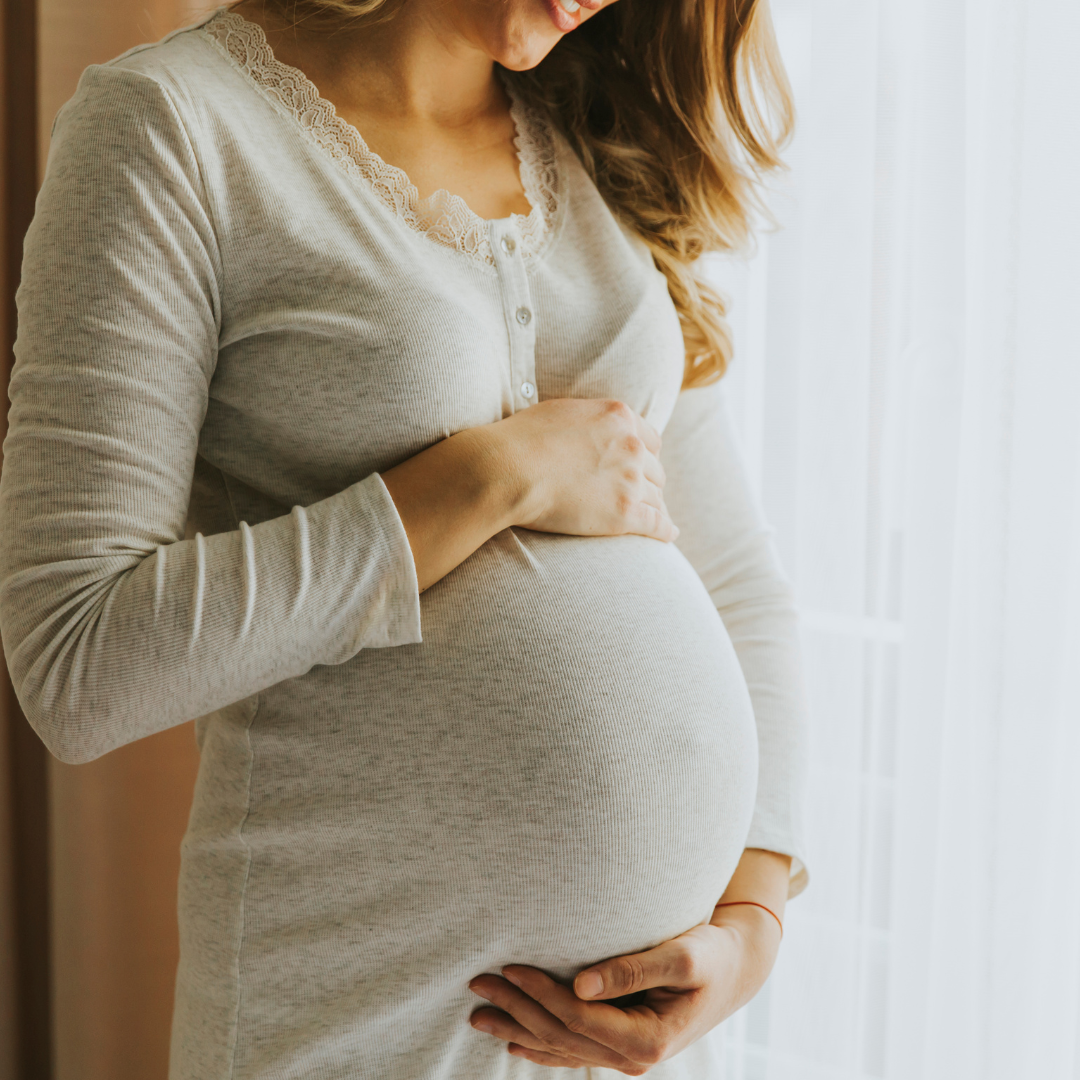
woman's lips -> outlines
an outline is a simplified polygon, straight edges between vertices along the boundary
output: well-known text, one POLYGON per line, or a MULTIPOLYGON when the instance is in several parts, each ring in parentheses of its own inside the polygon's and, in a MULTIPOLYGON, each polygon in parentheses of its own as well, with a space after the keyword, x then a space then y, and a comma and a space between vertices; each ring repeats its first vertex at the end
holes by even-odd
POLYGON ((542 0, 553 23, 561 32, 566 33, 576 28, 581 23, 581 9, 593 11, 598 10, 604 6, 604 0, 542 0))
POLYGON ((560 32, 566 33, 575 29, 579 23, 579 14, 577 10, 572 14, 565 9, 559 0, 543 0, 544 5, 553 23, 560 32))

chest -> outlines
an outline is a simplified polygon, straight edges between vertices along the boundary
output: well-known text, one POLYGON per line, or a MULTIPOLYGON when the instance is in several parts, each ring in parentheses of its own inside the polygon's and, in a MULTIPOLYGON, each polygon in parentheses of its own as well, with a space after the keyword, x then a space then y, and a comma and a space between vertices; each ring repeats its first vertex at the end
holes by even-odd
POLYGON ((199 449, 209 463, 283 505, 324 497, 464 429, 492 422, 547 398, 571 396, 622 399, 662 429, 678 393, 684 363, 681 331, 665 282, 645 249, 616 222, 584 172, 560 161, 559 201, 542 241, 531 245, 519 217, 482 222, 489 259, 439 242, 376 200, 353 177, 318 164, 278 160, 277 184, 261 186, 231 210, 222 238, 223 282, 220 348, 199 449))
POLYGON ((499 219, 515 214, 528 215, 531 208, 520 177, 518 156, 514 141, 517 133, 513 119, 504 106, 467 124, 449 128, 431 123, 390 121, 384 116, 339 107, 338 114, 361 132, 368 146, 378 157, 402 170, 416 187, 420 200, 426 201, 439 190, 457 193, 474 213, 484 219, 499 219))

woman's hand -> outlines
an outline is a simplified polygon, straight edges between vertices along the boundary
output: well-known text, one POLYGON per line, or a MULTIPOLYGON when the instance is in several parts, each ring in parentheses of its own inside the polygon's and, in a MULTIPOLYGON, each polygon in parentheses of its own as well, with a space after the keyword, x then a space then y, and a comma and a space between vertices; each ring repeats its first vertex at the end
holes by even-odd
POLYGON ((615 400, 556 399, 543 402, 491 426, 490 435, 501 442, 504 463, 519 480, 520 500, 513 524, 541 531, 584 536, 634 533, 672 541, 678 532, 669 517, 663 499, 664 472, 657 457, 661 441, 657 432, 628 406, 615 400))
POLYGON ((409 540, 421 590, 441 579, 499 531, 515 525, 548 532, 592 536, 635 533, 670 542, 677 534, 662 499, 664 472, 657 458, 661 439, 654 429, 622 402, 587 399, 556 399, 542 402, 498 422, 463 431, 432 446, 382 474, 409 540))
POLYGON ((534 968, 514 965, 503 969, 504 978, 487 974, 472 980, 469 988, 495 1006, 479 1008, 470 1019, 473 1026, 509 1042, 509 1052, 541 1064, 566 1067, 602 1066, 636 1076, 690 1045, 753 998, 773 967, 782 934, 780 924, 789 887, 791 857, 763 849, 746 848, 710 921, 643 953, 612 958, 578 973, 571 990, 534 968), (642 1000, 629 1005, 606 1002, 642 992, 642 1000))
POLYGON ((469 988, 495 1007, 480 1007, 469 1019, 473 1026, 509 1043, 508 1052, 542 1065, 557 1067, 603 1066, 636 1077, 682 1050, 747 1003, 763 985, 774 963, 782 934, 776 920, 757 907, 718 907, 711 924, 699 926, 646 952, 615 958, 578 973, 573 990, 558 983, 536 968, 514 965, 503 969, 503 978, 485 973, 472 981, 469 988), (644 1001, 623 1008, 603 1001, 644 990, 644 1001))

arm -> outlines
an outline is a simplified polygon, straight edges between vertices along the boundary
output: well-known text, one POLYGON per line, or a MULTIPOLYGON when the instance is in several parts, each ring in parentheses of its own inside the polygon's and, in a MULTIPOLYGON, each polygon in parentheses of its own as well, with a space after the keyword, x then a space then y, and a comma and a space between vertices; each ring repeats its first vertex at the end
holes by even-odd
POLYGON ((757 994, 774 965, 782 937, 782 927, 791 878, 792 857, 760 849, 746 848, 710 920, 710 925, 732 934, 741 940, 744 963, 732 969, 732 976, 727 979, 733 1010, 747 1003, 757 994))
POLYGON ((89 69, 57 123, 47 172, 26 244, 8 434, 0 493, 0 631, 13 683, 27 717, 53 753, 69 762, 87 761, 125 743, 219 708, 322 664, 344 663, 359 650, 420 641, 419 589, 442 577, 499 530, 517 522, 554 531, 674 533, 659 496, 656 436, 621 405, 599 402, 548 402, 499 423, 449 438, 397 467, 279 518, 206 537, 184 538, 190 489, 218 346, 221 266, 212 214, 186 128, 163 87, 140 73, 110 66, 89 69))
POLYGON ((660 459, 667 472, 665 498, 673 520, 681 531, 676 544, 698 572, 718 609, 736 651, 752 700, 759 741, 759 780, 754 813, 745 846, 792 856, 788 898, 799 894, 807 883, 802 832, 802 805, 806 756, 806 706, 797 616, 790 587, 780 567, 769 528, 750 489, 734 437, 721 384, 682 392, 666 430, 660 459))
POLYGON ((67 761, 86 761, 124 743, 205 713, 321 664, 342 662, 360 649, 420 640, 418 591, 407 539, 382 479, 375 475, 321 502, 249 528, 184 540, 189 493, 218 342, 220 261, 214 227, 193 149, 170 99, 156 82, 135 72, 107 66, 89 69, 57 122, 49 166, 26 242, 9 425, 0 495, 0 629, 13 682, 28 718, 51 750, 67 761))
POLYGON ((496 423, 458 433, 383 474, 410 540, 421 589, 440 579, 498 531, 516 524, 540 531, 579 535, 611 535, 632 532, 670 542, 678 533, 666 511, 662 493, 663 473, 655 454, 661 444, 657 433, 627 406, 616 401, 563 399, 542 402, 496 423))

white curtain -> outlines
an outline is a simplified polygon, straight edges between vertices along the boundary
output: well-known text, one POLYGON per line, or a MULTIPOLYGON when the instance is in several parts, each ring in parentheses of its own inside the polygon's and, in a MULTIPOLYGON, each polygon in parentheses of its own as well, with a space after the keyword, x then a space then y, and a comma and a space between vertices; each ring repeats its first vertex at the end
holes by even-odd
POLYGON ((812 711, 812 760, 808 806, 811 888, 791 904, 780 962, 762 994, 716 1034, 730 1080, 1076 1080, 1080 1074, 1080 270, 1080 0, 773 0, 774 17, 800 109, 800 128, 772 203, 782 228, 765 236, 751 262, 715 264, 733 303, 738 355, 726 385, 747 458, 802 608, 812 711))

